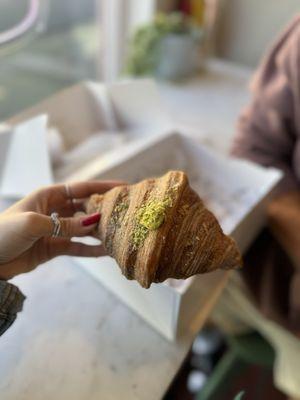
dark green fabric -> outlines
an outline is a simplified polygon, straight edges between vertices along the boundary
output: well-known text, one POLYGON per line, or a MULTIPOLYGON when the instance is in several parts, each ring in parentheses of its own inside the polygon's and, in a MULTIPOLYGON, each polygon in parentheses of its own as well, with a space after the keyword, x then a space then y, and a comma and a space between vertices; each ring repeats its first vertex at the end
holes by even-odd
POLYGON ((17 287, 5 281, 0 281, 0 335, 2 335, 12 324, 15 320, 18 312, 22 310, 25 297, 20 291, 17 287))

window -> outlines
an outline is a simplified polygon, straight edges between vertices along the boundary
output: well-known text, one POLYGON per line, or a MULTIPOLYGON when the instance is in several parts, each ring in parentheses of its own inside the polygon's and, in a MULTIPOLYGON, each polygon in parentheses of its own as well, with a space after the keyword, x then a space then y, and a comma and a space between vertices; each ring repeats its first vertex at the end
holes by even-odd
POLYGON ((32 2, 42 5, 39 22, 31 33, 23 39, 17 41, 17 45, 0 46, 0 122, 33 105, 52 94, 79 81, 93 79, 102 79, 110 82, 118 77, 122 69, 128 37, 135 27, 151 18, 157 9, 172 0, 21 0, 0 0, 0 34, 23 20, 32 2))
MULTIPOLYGON (((8 46, 2 46, 0 50, 0 120, 3 120, 32 105, 55 92, 82 80, 99 78, 100 70, 99 64, 101 43, 101 32, 100 28, 101 14, 100 0, 38 0, 43 6, 40 18, 34 32, 8 46)), ((0 32, 6 31, 23 19, 29 9, 30 0, 0 0, 0 32)))

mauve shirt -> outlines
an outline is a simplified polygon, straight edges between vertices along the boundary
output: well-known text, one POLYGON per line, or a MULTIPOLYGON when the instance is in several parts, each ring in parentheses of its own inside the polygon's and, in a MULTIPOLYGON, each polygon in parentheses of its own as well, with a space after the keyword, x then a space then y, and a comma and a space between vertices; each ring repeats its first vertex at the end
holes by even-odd
POLYGON ((281 191, 298 189, 300 180, 300 16, 297 16, 279 38, 263 60, 251 84, 252 98, 250 106, 245 109, 238 122, 237 133, 233 145, 232 154, 249 159, 266 166, 275 166, 285 171, 285 177, 280 186, 281 191))
MULTIPOLYGON (((232 154, 238 157, 246 158, 265 166, 274 166, 284 171, 284 177, 278 187, 278 193, 299 190, 300 182, 300 16, 297 16, 279 37, 264 58, 251 84, 252 98, 250 105, 243 111, 237 125, 237 133, 233 141, 232 154)), ((245 266, 243 274, 253 294, 253 298, 257 303, 263 313, 298 334, 300 333, 300 287, 295 286, 297 273, 291 264, 287 256, 268 230, 267 228, 256 241, 245 258, 245 266)))

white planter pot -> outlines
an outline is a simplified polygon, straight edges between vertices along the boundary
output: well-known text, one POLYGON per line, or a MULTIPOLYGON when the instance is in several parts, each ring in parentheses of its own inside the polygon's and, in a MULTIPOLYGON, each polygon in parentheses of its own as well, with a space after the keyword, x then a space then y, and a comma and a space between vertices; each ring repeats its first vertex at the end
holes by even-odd
POLYGON ((200 50, 199 41, 195 40, 191 35, 185 34, 170 34, 163 38, 160 45, 160 56, 158 65, 156 71, 156 77, 164 79, 175 80, 185 78, 194 74, 199 69, 200 63, 200 50))

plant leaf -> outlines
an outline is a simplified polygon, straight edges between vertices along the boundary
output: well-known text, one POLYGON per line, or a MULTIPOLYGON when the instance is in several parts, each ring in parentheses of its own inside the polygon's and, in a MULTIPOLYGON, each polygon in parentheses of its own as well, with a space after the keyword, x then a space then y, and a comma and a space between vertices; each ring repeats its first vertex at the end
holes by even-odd
POLYGON ((238 393, 234 398, 234 400, 242 400, 243 397, 245 393, 246 392, 242 391, 238 393))

